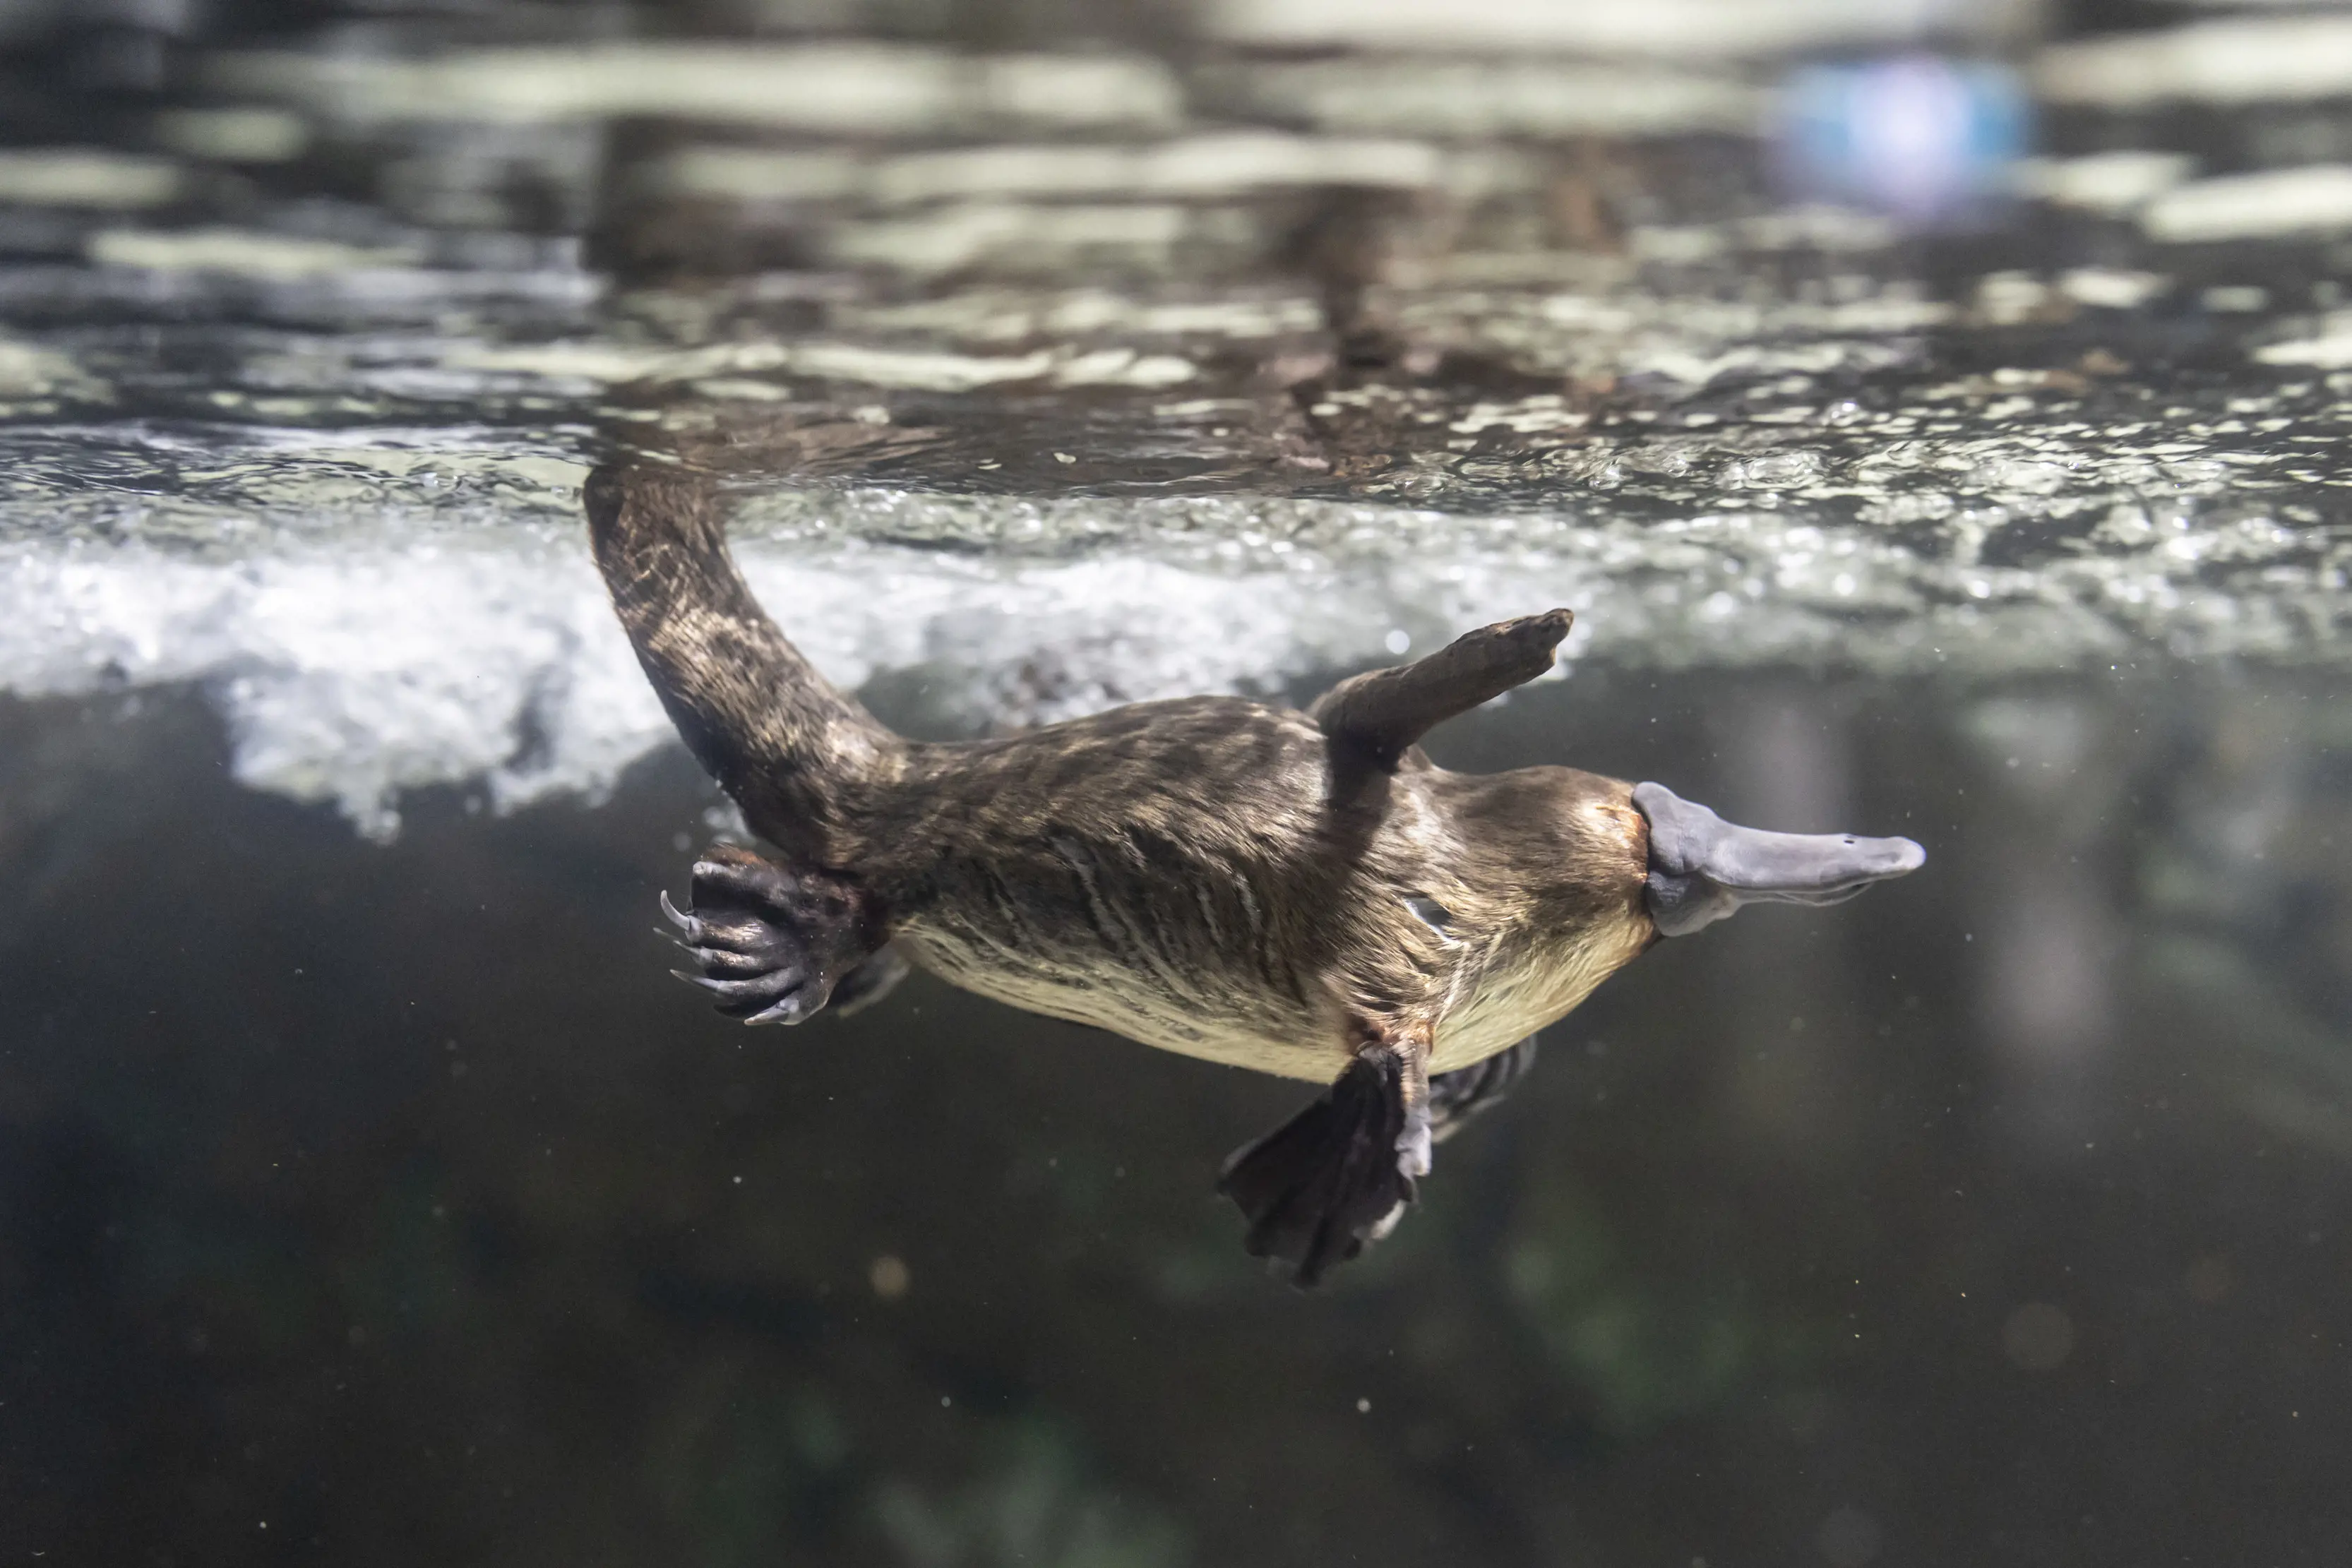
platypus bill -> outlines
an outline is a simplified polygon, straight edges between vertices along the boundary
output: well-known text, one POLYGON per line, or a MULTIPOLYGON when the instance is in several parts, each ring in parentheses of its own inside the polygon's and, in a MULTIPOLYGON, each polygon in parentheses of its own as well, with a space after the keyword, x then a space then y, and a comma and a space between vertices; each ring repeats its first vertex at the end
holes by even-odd
POLYGON ((584 490, 596 558, 627 634, 683 738, 775 854, 716 844, 695 863, 688 907, 663 904, 720 1010, 751 1022, 791 1022, 876 998, 915 964, 967 990, 1185 1054, 1328 1084, 1316 1103, 1227 1160, 1220 1185, 1248 1218, 1247 1246, 1306 1286, 1392 1228, 1430 1168, 1432 1146, 1507 1092, 1533 1061, 1536 1035, 1659 937, 1686 935, 1754 900, 1831 904, 1921 865, 1925 853, 1910 840, 1774 834, 1731 825, 1666 789, 1553 766, 1471 777, 1435 768, 1415 744, 1430 728, 1549 670, 1572 617, 1559 609, 1478 630, 1421 661, 1346 680, 1302 713, 1230 696, 1149 702, 997 740, 937 745, 903 740, 820 676, 762 612, 732 564, 711 483, 688 469, 637 458, 599 468, 584 490))

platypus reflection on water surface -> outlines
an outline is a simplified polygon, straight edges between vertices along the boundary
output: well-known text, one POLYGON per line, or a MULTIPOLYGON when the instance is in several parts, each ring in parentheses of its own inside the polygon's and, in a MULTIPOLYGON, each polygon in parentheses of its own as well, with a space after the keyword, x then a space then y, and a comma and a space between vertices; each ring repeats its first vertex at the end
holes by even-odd
POLYGON ((1549 670, 1571 619, 1564 609, 1485 627, 1418 662, 1348 679, 1302 713, 1224 695, 1143 703, 1003 738, 946 745, 905 741, 824 680, 762 612, 731 561, 712 484, 690 470, 638 458, 598 469, 584 491, 596 558, 627 634, 683 738, 776 854, 716 844, 694 865, 688 907, 665 906, 722 1010, 752 1022, 802 1022, 826 1006, 871 1000, 916 963, 964 989, 1185 1054, 1329 1085, 1316 1103, 1227 1161, 1221 1186, 1248 1218, 1247 1246, 1307 1285, 1393 1226, 1430 1167, 1432 1145, 1505 1092, 1532 1060, 1534 1036, 1661 936, 1687 934, 1753 900, 1830 904, 1923 863, 1909 840, 1773 834, 1731 825, 1666 789, 1552 766, 1471 777, 1435 768, 1415 744, 1430 728, 1549 670))

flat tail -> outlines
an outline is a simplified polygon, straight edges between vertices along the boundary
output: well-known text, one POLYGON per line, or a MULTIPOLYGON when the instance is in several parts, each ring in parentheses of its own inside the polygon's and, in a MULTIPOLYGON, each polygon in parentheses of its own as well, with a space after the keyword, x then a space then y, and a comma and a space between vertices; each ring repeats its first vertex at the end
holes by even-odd
POLYGON ((1415 1197, 1414 1180, 1401 1168, 1398 1144, 1407 1126, 1401 1061, 1384 1051, 1360 1055, 1320 1098, 1268 1134, 1235 1152, 1226 1163, 1217 1189, 1234 1202, 1250 1223, 1244 1246, 1252 1255, 1267 1259, 1302 1288, 1315 1286, 1331 1267, 1359 1256, 1366 1243, 1386 1235, 1415 1197))
POLYGON ((891 768, 904 744, 854 700, 832 686, 785 637, 758 602, 732 560, 714 485, 709 476, 682 465, 640 456, 604 465, 591 475, 583 492, 594 554, 614 606, 646 674, 690 751, 743 810, 751 826, 773 842, 824 863, 831 859, 826 839, 839 787, 891 768))

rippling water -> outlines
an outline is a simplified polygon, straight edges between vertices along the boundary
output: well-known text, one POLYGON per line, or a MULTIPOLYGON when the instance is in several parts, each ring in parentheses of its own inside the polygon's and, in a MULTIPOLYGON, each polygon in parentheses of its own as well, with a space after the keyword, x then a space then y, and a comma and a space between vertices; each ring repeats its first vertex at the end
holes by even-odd
POLYGON ((718 14, 370 20, 304 28, 131 6, 112 31, 1 4, 0 366, 0 1547, 68 1561, 1058 1563, 2329 1563, 2341 1535, 2352 1092, 2352 390, 2350 57, 2338 18, 2277 15, 2035 41, 2021 6, 1948 44, 2014 67, 2043 120, 2009 204, 1931 233, 1788 197, 1766 141, 1789 47, 1879 48, 1886 7, 1563 8, 1543 26, 1465 4, 1450 56, 1361 17, 1358 48, 1318 53, 1318 6, 1205 7, 1187 45, 1142 7, 1105 10, 1088 53, 1009 13, 979 42, 699 42, 718 14), (1560 674, 1439 735, 1440 760, 1475 769, 1555 759, 1663 781, 1744 821, 1912 834, 1927 872, 1834 911, 1761 910, 1647 957, 1549 1036, 1534 1085, 1444 1153, 1420 1214, 1328 1292, 1297 1299, 1257 1276, 1208 1186, 1222 1153, 1286 1113, 1296 1092, 913 984, 867 1015, 744 1038, 666 979, 652 894, 729 816, 677 748, 587 562, 576 492, 593 462, 656 441, 724 472, 752 582, 817 664, 912 733, 969 736, 1202 689, 1301 699, 1335 676, 1553 602, 1579 611, 1560 674))

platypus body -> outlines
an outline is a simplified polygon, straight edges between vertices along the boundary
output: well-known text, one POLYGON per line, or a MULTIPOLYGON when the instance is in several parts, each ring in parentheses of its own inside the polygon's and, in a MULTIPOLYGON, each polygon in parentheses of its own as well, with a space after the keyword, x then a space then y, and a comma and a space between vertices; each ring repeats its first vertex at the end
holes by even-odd
POLYGON ((1572 619, 1564 609, 1487 627, 1417 663, 1354 677, 1301 713, 1231 696, 1145 703, 1004 738, 950 745, 905 741, 820 677, 761 610, 731 562, 712 484, 684 467, 641 457, 598 469, 584 493, 597 560, 639 658, 687 743, 776 855, 716 844, 695 864, 689 906, 664 904, 721 1009, 751 1022, 789 1022, 873 999, 916 963, 966 990, 1192 1056, 1331 1085, 1315 1105, 1227 1161, 1222 1186, 1249 1218, 1248 1247, 1307 1285, 1394 1225, 1429 1166, 1432 1145, 1503 1094, 1533 1060, 1534 1036, 1662 936, 1683 935, 1757 898, 1827 904, 1916 868, 1925 856, 1909 840, 1770 834, 1734 827, 1664 789, 1558 767, 1469 777, 1434 767, 1414 744, 1431 727, 1548 670, 1572 619))

